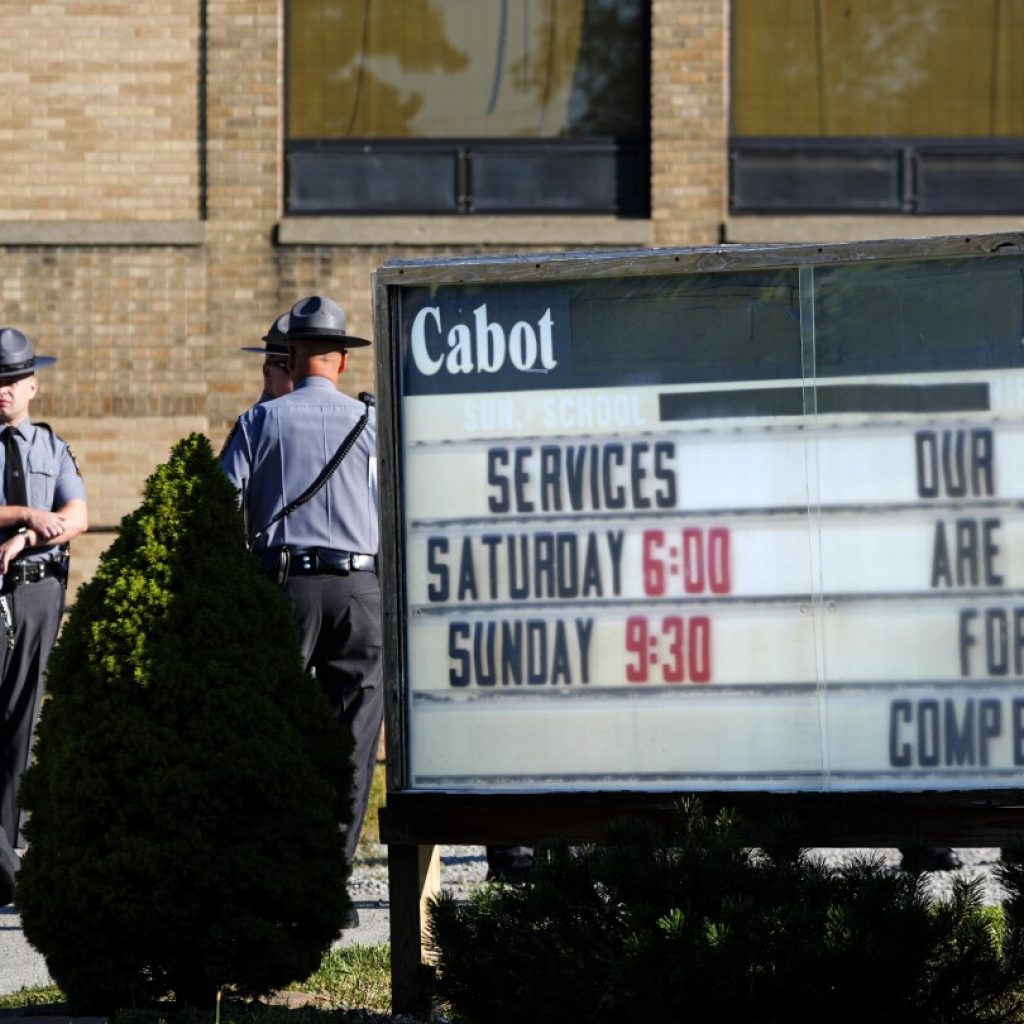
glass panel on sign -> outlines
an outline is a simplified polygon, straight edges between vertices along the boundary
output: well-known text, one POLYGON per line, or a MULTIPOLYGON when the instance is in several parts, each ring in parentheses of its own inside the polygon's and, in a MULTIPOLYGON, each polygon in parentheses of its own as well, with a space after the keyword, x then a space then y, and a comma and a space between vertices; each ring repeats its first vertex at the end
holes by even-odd
POLYGON ((978 786, 1011 786, 1024 761, 1024 615, 1019 550, 1024 541, 1024 345, 1024 260, 1012 257, 865 263, 815 269, 817 408, 815 442, 820 485, 819 542, 824 606, 821 661, 828 691, 825 739, 833 788, 962 789, 965 774, 978 786))

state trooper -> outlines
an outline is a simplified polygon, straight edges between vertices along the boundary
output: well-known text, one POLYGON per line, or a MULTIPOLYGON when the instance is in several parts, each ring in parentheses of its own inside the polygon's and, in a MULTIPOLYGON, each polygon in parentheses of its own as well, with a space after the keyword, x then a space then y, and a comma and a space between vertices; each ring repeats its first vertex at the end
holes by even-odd
MULTIPOLYGON (((288 370, 288 351, 284 336, 287 326, 288 312, 274 319, 266 334, 262 335, 263 346, 241 346, 240 351, 261 353, 264 357, 262 368, 263 389, 255 404, 260 404, 291 392, 294 385, 288 370)), ((237 421, 232 426, 221 447, 218 458, 222 458, 230 445, 237 429, 237 421)))
POLYGON ((20 845, 21 814, 18 805, 19 784, 29 761, 33 734, 43 694, 45 665, 57 634, 65 602, 69 541, 89 528, 85 487, 68 445, 47 424, 31 422, 29 408, 38 388, 35 372, 56 362, 56 358, 35 355, 31 339, 15 328, 1 327, 0 332, 0 472, 3 491, 0 520, 0 644, 2 648, 0 674, 0 906, 13 899, 14 877, 20 863, 15 849, 20 845))
POLYGON ((288 370, 288 352, 285 334, 287 328, 288 312, 274 319, 266 334, 262 335, 263 346, 242 346, 239 351, 259 353, 264 356, 262 367, 263 381, 263 390, 257 404, 279 397, 292 391, 294 385, 288 370))
MULTIPOLYGON (((221 460, 222 469, 240 491, 249 544, 265 573, 281 584, 291 599, 305 668, 314 672, 335 716, 353 732, 355 771, 353 818, 346 835, 346 856, 352 861, 365 815, 383 715, 380 590, 377 575, 378 525, 377 513, 376 420, 370 395, 358 401, 339 392, 337 382, 347 366, 349 349, 370 345, 370 341, 347 334, 345 313, 333 299, 317 295, 299 300, 289 311, 286 332, 289 371, 296 386, 291 393, 255 406, 243 414, 221 460)), ((354 910, 345 927, 359 923, 354 910)))

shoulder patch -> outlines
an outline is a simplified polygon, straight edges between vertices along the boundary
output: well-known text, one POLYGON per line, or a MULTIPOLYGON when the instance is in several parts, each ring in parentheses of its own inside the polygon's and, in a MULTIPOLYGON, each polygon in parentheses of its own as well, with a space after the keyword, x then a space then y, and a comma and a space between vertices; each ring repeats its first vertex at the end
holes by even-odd
POLYGON ((223 458, 231 444, 239 428, 241 416, 234 423, 229 431, 217 456, 218 461, 223 458))
POLYGON ((76 459, 70 445, 64 442, 65 447, 69 458, 70 458, 78 476, 81 477, 82 475, 76 459))

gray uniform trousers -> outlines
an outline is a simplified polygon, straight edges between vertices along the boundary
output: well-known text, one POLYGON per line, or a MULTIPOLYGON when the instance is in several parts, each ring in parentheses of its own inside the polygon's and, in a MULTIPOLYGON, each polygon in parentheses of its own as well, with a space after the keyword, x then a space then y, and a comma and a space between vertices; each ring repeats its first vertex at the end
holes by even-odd
POLYGON ((0 666, 0 708, 4 717, 0 727, 0 827, 11 846, 24 845, 19 839, 21 816, 17 801, 21 778, 30 760, 33 733, 42 700, 46 662, 58 632, 65 599, 64 587, 57 578, 47 578, 38 582, 22 584, 7 595, 16 629, 15 645, 10 648, 0 622, 0 643, 2 647, 0 666))
POLYGON ((375 572, 358 571, 343 575, 290 576, 284 588, 292 601, 294 617, 300 631, 300 645, 305 668, 313 670, 333 713, 351 732, 354 742, 353 820, 346 834, 346 855, 350 863, 355 853, 368 803, 384 710, 381 650, 381 604, 379 583, 375 572))

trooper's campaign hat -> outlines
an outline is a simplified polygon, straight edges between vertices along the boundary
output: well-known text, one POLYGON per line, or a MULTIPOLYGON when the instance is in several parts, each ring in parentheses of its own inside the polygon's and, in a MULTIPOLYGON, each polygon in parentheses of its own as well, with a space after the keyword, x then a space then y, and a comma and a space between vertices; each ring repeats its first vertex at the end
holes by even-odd
POLYGON ((287 342, 306 340, 342 340, 344 349, 369 346, 369 340, 346 334, 346 315, 343 309, 331 299, 325 296, 314 295, 300 300, 293 305, 289 314, 286 336, 287 342))
POLYGON ((285 336, 288 326, 289 314, 285 313, 275 319, 262 339, 266 346, 244 346, 239 350, 249 352, 256 352, 268 356, 287 357, 288 351, 285 336))
POLYGON ((20 330, 10 327, 1 327, 0 332, 0 379, 31 374, 37 370, 52 365, 57 361, 55 357, 39 356, 35 355, 31 340, 20 330))

